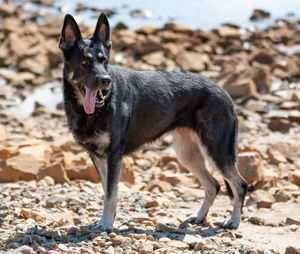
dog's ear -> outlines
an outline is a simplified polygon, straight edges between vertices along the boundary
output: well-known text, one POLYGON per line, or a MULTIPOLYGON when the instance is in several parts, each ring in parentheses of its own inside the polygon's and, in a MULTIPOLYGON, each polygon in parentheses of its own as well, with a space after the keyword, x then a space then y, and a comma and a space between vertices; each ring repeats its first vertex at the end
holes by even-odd
POLYGON ((59 47, 63 50, 69 49, 70 48, 75 45, 76 42, 82 40, 82 36, 79 28, 75 20, 72 15, 68 14, 67 14, 64 19, 64 22, 60 38, 59 43, 59 47))
POLYGON ((108 48, 112 47, 111 46, 110 35, 110 28, 108 20, 105 14, 103 13, 102 12, 98 19, 96 27, 94 33, 92 37, 93 39, 102 43, 108 48))

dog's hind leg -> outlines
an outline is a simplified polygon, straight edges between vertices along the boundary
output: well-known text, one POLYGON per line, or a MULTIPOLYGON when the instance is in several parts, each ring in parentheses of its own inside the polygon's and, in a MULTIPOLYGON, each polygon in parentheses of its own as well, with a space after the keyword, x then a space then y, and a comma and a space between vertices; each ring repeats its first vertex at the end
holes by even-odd
POLYGON ((237 120, 234 111, 230 108, 225 107, 221 108, 219 107, 214 110, 210 108, 198 115, 199 123, 199 146, 202 154, 204 154, 212 168, 220 172, 228 182, 233 192, 234 200, 234 206, 231 218, 223 224, 223 227, 232 229, 237 228, 240 222, 242 208, 245 196, 247 192, 248 184, 240 174, 238 169, 237 154, 237 120))
POLYGON ((97 156, 93 154, 90 153, 90 156, 95 167, 100 177, 100 178, 104 192, 105 192, 106 187, 107 171, 107 156, 97 156))
POLYGON ((200 209, 195 217, 192 217, 186 220, 181 226, 184 226, 188 223, 193 223, 198 224, 202 223, 205 219, 210 208, 213 203, 218 192, 220 188, 219 184, 206 168, 205 162, 198 145, 197 141, 199 138, 196 132, 188 128, 176 128, 173 135, 174 141, 174 146, 179 162, 190 171, 197 177, 204 188, 205 192, 205 198, 203 203, 200 209))

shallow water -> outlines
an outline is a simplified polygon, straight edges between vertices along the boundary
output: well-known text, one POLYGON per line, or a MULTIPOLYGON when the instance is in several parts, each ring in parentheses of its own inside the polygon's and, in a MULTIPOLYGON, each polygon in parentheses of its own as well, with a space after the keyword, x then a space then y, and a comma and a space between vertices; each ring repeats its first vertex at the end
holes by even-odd
POLYGON ((285 18, 290 13, 294 13, 296 18, 300 17, 300 0, 248 0, 244 1, 236 0, 149 0, 136 0, 126 1, 122 0, 106 1, 91 1, 83 0, 79 1, 61 0, 57 0, 57 6, 62 6, 63 12, 68 12, 78 17, 76 18, 90 25, 95 25, 97 13, 89 11, 81 12, 78 16, 74 10, 77 4, 81 3, 87 6, 92 7, 115 9, 117 13, 109 19, 113 27, 119 22, 123 22, 132 29, 136 29, 143 25, 152 25, 157 27, 161 27, 168 22, 178 22, 192 29, 210 30, 216 28, 225 23, 231 23, 246 27, 254 27, 263 28, 271 24, 278 18, 285 18), (256 7, 271 12, 271 18, 258 22, 251 22, 249 18, 256 7), (146 10, 150 18, 134 18, 130 15, 130 11, 137 10, 146 10))
POLYGON ((15 116, 21 118, 29 116, 34 110, 35 103, 37 102, 41 104, 51 110, 56 110, 56 108, 57 104, 62 102, 63 100, 62 87, 62 83, 60 82, 52 82, 40 86, 34 89, 34 91, 29 92, 24 101, 18 100, 20 101, 16 101, 16 105, 8 109, 9 110, 6 111, 11 113, 15 116))

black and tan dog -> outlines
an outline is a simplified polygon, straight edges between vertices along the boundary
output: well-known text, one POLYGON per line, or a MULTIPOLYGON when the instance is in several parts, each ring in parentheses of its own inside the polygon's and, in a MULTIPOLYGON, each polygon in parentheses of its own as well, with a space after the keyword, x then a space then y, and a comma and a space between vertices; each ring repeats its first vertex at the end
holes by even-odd
POLYGON ((220 171, 233 190, 234 200, 234 206, 231 218, 222 224, 227 228, 237 228, 239 224, 244 198, 247 191, 247 183, 239 174, 237 159, 238 125, 236 113, 229 95, 210 80, 200 75, 182 71, 166 72, 136 71, 116 66, 109 65, 110 52, 111 46, 109 24, 106 15, 100 14, 93 36, 84 41, 79 28, 72 15, 66 15, 63 26, 59 46, 63 50, 64 60, 64 95, 65 107, 68 123, 76 141, 87 150, 100 176, 105 191, 104 208, 101 220, 95 227, 107 231, 112 230, 117 204, 118 183, 120 176, 122 156, 130 153, 145 143, 153 141, 168 132, 172 132, 174 136, 174 145, 179 161, 199 179, 205 190, 205 200, 197 215, 186 220, 190 223, 202 223, 219 190, 220 186, 210 173, 210 169, 220 171))

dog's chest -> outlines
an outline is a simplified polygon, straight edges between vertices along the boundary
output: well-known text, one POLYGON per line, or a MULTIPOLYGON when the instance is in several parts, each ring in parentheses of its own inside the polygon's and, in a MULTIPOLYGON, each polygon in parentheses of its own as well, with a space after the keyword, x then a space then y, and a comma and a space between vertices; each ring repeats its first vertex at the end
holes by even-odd
POLYGON ((73 134, 76 141, 76 142, 86 149, 88 152, 96 154, 100 156, 106 153, 108 148, 110 144, 110 136, 108 132, 100 131, 96 132, 92 134, 80 135, 74 131, 73 134))

